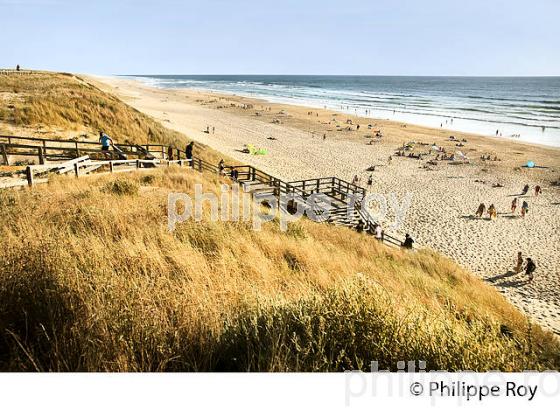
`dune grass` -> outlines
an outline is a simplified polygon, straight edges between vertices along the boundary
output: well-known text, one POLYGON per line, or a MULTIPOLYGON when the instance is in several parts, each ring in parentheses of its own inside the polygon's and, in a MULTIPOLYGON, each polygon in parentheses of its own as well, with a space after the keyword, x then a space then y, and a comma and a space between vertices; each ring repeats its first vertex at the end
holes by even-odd
MULTIPOLYGON (((290 224, 287 232, 281 232, 277 223, 266 223, 261 231, 254 231, 250 222, 210 222, 207 209, 202 222, 184 221, 172 233, 167 230, 167 196, 169 192, 193 192, 195 183, 203 184, 205 192, 220 193, 219 177, 173 167, 123 176, 109 175, 84 178, 58 177, 43 185, 18 191, 0 191, 0 371, 316 371, 367 370, 374 359, 381 367, 395 370, 398 360, 426 360, 428 369, 465 370, 489 370, 560 369, 560 347, 555 337, 532 324, 494 289, 448 260, 431 251, 408 252, 378 244, 373 238, 339 227, 303 220, 290 224)), ((181 146, 188 140, 77 77, 69 74, 37 73, 30 76, 0 77, 0 123, 25 130, 46 127, 84 131, 94 136, 101 128, 121 142, 145 143, 147 134, 156 142, 181 146)), ((215 163, 221 155, 197 143, 197 154, 215 163)))
MULTIPOLYGON (((144 114, 124 103, 116 97, 104 92, 78 76, 62 73, 37 73, 27 76, 0 76, 0 95, 5 101, 0 107, 0 121, 18 127, 41 127, 74 130, 82 134, 86 133, 95 139, 100 129, 117 138, 118 142, 135 144, 158 143, 183 147, 185 139, 180 133, 168 129, 144 114)), ((54 131, 52 136, 57 136, 54 131)))
MULTIPOLYGON (((115 96, 105 92, 81 77, 66 73, 36 72, 27 76, 14 76, 6 75, 0 76, 0 134, 11 134, 15 128, 17 136, 37 136, 45 138, 64 139, 69 137, 79 140, 98 140, 99 130, 107 133, 119 144, 159 144, 170 145, 183 150, 189 141, 186 136, 165 127, 160 123, 125 103, 115 96)), ((230 164, 235 162, 199 143, 195 147, 195 155, 216 164, 220 158, 226 158, 230 164)))
POLYGON ((204 183, 204 190, 219 194, 219 177, 173 167, 123 176, 102 176, 76 180, 64 176, 34 190, 0 191, 0 330, 0 371, 338 371, 350 369, 368 370, 373 359, 383 368, 395 369, 399 360, 426 360, 428 369, 487 370, 559 369, 560 359, 557 339, 531 323, 491 287, 443 257, 429 251, 408 252, 378 244, 373 238, 339 227, 302 220, 291 224, 287 232, 281 232, 277 223, 268 223, 257 233, 248 222, 182 222, 173 233, 167 231, 167 193, 193 191, 195 183, 204 183))

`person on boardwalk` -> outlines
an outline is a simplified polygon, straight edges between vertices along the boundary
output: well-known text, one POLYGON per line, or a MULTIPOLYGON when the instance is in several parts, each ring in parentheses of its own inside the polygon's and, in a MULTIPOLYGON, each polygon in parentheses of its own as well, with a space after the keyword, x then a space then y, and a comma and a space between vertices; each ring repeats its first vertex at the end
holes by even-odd
POLYGON ((113 144, 113 140, 106 134, 102 131, 100 131, 99 136, 100 134, 99 141, 101 144, 101 148, 103 155, 107 157, 109 155, 108 152, 113 144))
POLYGON ((402 247, 408 249, 412 249, 413 247, 414 241, 411 236, 407 233, 405 236, 405 240, 401 244, 402 247))
POLYGON ((518 199, 516 198, 514 198, 511 205, 511 213, 514 214, 516 210, 518 203, 518 199))
POLYGON ((482 203, 481 203, 478 208, 476 212, 476 216, 479 218, 481 218, 483 215, 486 209, 485 205, 482 203))
POLYGON ((488 209, 488 215, 491 220, 497 218, 497 212, 495 207, 494 204, 491 204, 488 209))
POLYGON ((535 186, 535 195, 537 198, 542 191, 540 185, 536 185, 538 186, 535 186))
POLYGON ((365 227, 364 223, 361 219, 356 226, 356 230, 358 233, 362 233, 364 231, 364 227, 365 227))
POLYGON ((352 184, 357 185, 359 184, 359 178, 357 174, 353 177, 352 184))
POLYGON ((525 201, 524 200, 522 205, 521 212, 521 216, 524 217, 528 213, 529 209, 528 203, 525 201))
POLYGON ((526 268, 526 272, 525 272, 528 277, 529 282, 532 282, 534 278, 534 272, 536 269, 536 265, 532 259, 531 258, 527 258, 526 268))
POLYGON ((515 273, 520 273, 522 269, 523 262, 523 258, 522 253, 520 250, 517 255, 516 267, 514 268, 515 273))
POLYGON ((380 241, 383 241, 384 237, 384 232, 381 226, 381 225, 378 224, 375 228, 375 238, 380 241))
POLYGON ((528 193, 529 189, 529 185, 527 184, 526 184, 523 189, 521 195, 526 195, 528 193))
POLYGON ((193 155, 194 142, 192 141, 186 146, 185 151, 186 159, 190 161, 192 161, 193 155))

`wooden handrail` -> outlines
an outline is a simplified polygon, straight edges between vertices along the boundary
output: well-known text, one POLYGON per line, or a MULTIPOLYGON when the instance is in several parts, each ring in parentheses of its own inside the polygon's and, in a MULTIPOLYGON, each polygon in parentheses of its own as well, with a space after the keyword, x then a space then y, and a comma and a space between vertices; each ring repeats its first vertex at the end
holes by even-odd
MULTIPOLYGON (((257 181, 274 188, 275 195, 286 194, 298 195, 303 199, 308 198, 310 194, 321 193, 345 203, 345 207, 352 207, 360 219, 365 225, 365 230, 370 230, 379 223, 361 205, 367 191, 361 187, 334 176, 286 182, 250 165, 224 166, 231 178, 233 170, 237 170, 239 175, 247 177, 241 181, 238 177, 238 182, 257 181), (342 201, 334 196, 337 194, 342 196, 342 201), (348 198, 349 202, 344 202, 348 198)), ((45 153, 45 148, 51 150, 73 150, 77 155, 81 152, 101 152, 101 150, 80 149, 78 144, 93 145, 101 145, 99 143, 87 141, 79 142, 72 140, 60 140, 0 135, 0 147, 3 155, 10 154, 7 148, 38 149, 40 159, 45 153), (12 141, 17 139, 27 141, 38 141, 42 145, 13 144, 12 141), (72 144, 72 147, 56 147, 48 146, 46 142, 53 142, 59 144, 72 144), (2 143, 1 139, 7 139, 8 143, 2 143)), ((74 164, 76 174, 78 177, 81 169, 91 170, 108 165, 112 173, 116 166, 129 165, 135 165, 125 170, 139 169, 143 165, 158 166, 163 162, 157 159, 127 159, 96 161, 84 160, 83 156, 63 164, 56 164, 28 166, 26 172, 29 185, 35 184, 34 175, 36 171, 41 171, 64 168, 74 164)), ((165 161, 168 165, 174 163, 182 166, 185 162, 193 168, 201 172, 206 171, 217 173, 221 171, 218 165, 210 163, 200 157, 193 157, 192 159, 165 161)), ((126 149, 130 147, 130 152, 141 152, 150 154, 150 147, 157 147, 159 150, 153 152, 161 153, 164 158, 170 147, 162 144, 148 144, 144 146, 138 145, 114 144, 123 157, 126 149)), ((384 241, 400 246, 401 242, 396 238, 384 233, 384 241)))

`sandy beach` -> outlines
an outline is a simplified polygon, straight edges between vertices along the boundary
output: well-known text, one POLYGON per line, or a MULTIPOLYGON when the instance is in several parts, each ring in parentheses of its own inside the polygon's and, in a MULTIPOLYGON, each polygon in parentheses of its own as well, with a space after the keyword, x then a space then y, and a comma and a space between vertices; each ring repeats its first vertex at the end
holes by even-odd
MULTIPOLYGON (((560 180, 560 149, 520 143, 513 141, 354 116, 332 111, 280 104, 235 96, 188 90, 155 89, 133 80, 107 77, 90 77, 99 87, 112 92, 137 109, 156 118, 164 124, 241 162, 253 165, 286 181, 315 177, 336 176, 350 181, 356 173, 365 187, 370 173, 374 179, 372 191, 383 194, 395 194, 400 201, 408 192, 413 196, 403 224, 395 233, 411 233, 418 245, 431 248, 453 259, 494 285, 516 305, 540 324, 560 335, 560 188, 552 183, 560 180), (460 151, 469 158, 468 163, 438 161, 431 165, 426 162, 435 159, 436 152, 419 159, 394 156, 398 147, 412 141, 417 142, 410 152, 427 153, 433 143, 444 148, 449 153, 460 151), (525 275, 512 273, 518 251, 535 260, 537 267, 534 281, 529 283, 525 275), (495 204, 498 214, 497 220, 473 217, 479 203, 495 204), (254 156, 241 152, 245 143, 268 149, 268 155, 254 156), (510 213, 511 202, 527 183, 530 187, 528 194, 518 199, 519 203, 515 214, 510 213), (523 200, 529 203, 529 213, 524 219, 519 215, 523 200), (522 166, 530 159, 539 167, 531 169, 522 166), (543 192, 537 198, 534 194, 535 185, 541 185, 543 192), (499 160, 481 160, 483 154, 499 160), (384 136, 378 140, 374 135, 377 130, 384 136), (375 165, 375 172, 366 170, 375 165)), ((394 221, 390 213, 383 225, 388 226, 394 221)))

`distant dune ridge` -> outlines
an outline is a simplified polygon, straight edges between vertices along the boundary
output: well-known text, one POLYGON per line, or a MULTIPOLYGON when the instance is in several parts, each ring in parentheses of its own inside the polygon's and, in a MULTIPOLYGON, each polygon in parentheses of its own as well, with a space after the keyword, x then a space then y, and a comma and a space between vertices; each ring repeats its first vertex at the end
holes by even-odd
MULTIPOLYGON (((103 176, 80 179, 60 177, 32 190, 0 190, 0 370, 9 371, 339 371, 351 369, 369 370, 370 361, 378 361, 380 368, 396 369, 398 360, 425 360, 428 369, 513 371, 560 368, 560 346, 556 337, 532 322, 489 285, 450 260, 430 250, 408 252, 378 244, 373 238, 344 228, 301 220, 282 233, 275 223, 266 224, 260 233, 244 222, 183 222, 172 234, 166 230, 166 205, 168 192, 192 192, 196 183, 202 183, 207 191, 219 193, 222 178, 172 167, 124 176, 103 176)), ((149 132, 160 142, 184 145, 192 138, 171 130, 90 84, 90 80, 69 75, 43 74, 40 82, 0 77, 0 91, 10 106, 0 116, 0 132, 53 132, 83 133, 93 138, 99 127, 132 142, 143 142, 149 132)), ((195 148, 211 161, 230 158, 198 143, 195 148)), ((172 106, 168 103, 169 121, 166 126, 177 128, 172 106)))

